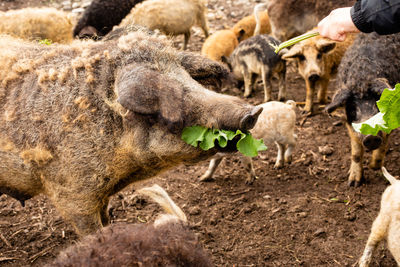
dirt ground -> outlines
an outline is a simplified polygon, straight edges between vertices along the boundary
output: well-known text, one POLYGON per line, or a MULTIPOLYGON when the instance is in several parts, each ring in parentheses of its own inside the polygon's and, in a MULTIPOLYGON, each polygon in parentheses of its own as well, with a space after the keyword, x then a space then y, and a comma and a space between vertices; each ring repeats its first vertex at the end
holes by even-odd
MULTIPOLYGON (((354 266, 361 254, 369 234, 372 222, 378 213, 381 195, 388 184, 379 172, 365 168, 366 185, 356 188, 347 187, 347 174, 350 164, 350 142, 344 126, 338 117, 328 117, 320 107, 315 116, 305 119, 301 118, 299 113, 297 127, 298 142, 294 154, 294 163, 280 170, 273 169, 276 148, 271 146, 266 153, 268 160, 254 159, 255 170, 259 178, 253 185, 245 185, 246 173, 237 154, 223 160, 213 182, 201 183, 196 180, 209 166, 206 161, 194 166, 180 166, 138 185, 132 185, 113 197, 110 205, 111 223, 122 222, 142 223, 153 220, 161 212, 158 206, 145 199, 132 196, 135 188, 156 183, 165 188, 170 195, 187 215, 193 229, 198 235, 216 266, 354 266), (331 155, 322 155, 318 149, 326 146, 333 148, 331 155)), ((0 266, 41 266, 56 257, 60 250, 77 241, 77 236, 70 225, 63 220, 45 196, 39 196, 27 201, 25 207, 10 197, 3 195, 0 199, 0 266)), ((231 26, 243 16, 250 14, 256 2, 252 1, 210 0, 208 5, 210 12, 209 20, 212 31, 231 26)), ((289 68, 287 84, 288 88, 288 98, 297 101, 305 101, 304 82, 293 68, 289 68)), ((393 132, 385 165, 393 175, 399 175, 398 162, 400 157, 399 132, 393 132)), ((62 0, 0 0, 0 10, 30 6, 54 5, 62 0)), ((372 266, 396 266, 395 262, 388 251, 385 243, 381 243, 374 256, 372 266)), ((204 39, 201 30, 195 28, 188 49, 199 52, 204 39)), ((264 97, 261 88, 248 101, 254 104, 260 103, 264 97)), ((242 97, 242 90, 233 88, 224 92, 242 97)), ((334 86, 332 82, 329 95, 333 94, 334 86)), ((183 38, 177 37, 177 47, 183 38)), ((370 159, 368 152, 364 163, 370 159)))

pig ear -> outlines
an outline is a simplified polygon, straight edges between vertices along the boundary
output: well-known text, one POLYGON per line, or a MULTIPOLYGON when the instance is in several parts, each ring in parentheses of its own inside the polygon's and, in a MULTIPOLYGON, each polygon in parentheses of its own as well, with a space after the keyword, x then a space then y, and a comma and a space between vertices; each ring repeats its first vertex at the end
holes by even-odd
POLYGON ((220 63, 202 56, 202 55, 191 52, 180 52, 179 57, 182 66, 189 74, 196 81, 204 86, 212 86, 216 88, 220 88, 222 83, 229 81, 229 71, 227 67, 220 63))
POLYGON ((302 51, 300 46, 296 46, 296 45, 289 50, 284 52, 281 58, 284 60, 293 60, 301 56, 303 56, 302 51))
POLYGON ((175 127, 177 124, 181 125, 182 120, 181 115, 182 107, 178 106, 182 104, 182 93, 179 89, 179 87, 174 81, 162 76, 159 72, 140 66, 131 66, 123 70, 121 74, 117 77, 116 86, 118 97, 117 101, 125 108, 132 112, 144 115, 152 115, 164 121, 169 127, 171 126, 175 127))
POLYGON ((326 106, 325 111, 329 113, 331 113, 337 109, 338 108, 344 105, 347 101, 352 95, 352 93, 350 90, 346 89, 339 89, 335 94, 331 103, 326 106))
POLYGON ((336 46, 336 42, 328 39, 326 38, 322 38, 317 41, 316 46, 319 52, 324 53, 328 53, 332 51, 336 46))
POLYGON ((371 81, 370 90, 375 93, 379 95, 380 96, 385 88, 391 88, 387 79, 385 78, 375 78, 375 79, 371 81))

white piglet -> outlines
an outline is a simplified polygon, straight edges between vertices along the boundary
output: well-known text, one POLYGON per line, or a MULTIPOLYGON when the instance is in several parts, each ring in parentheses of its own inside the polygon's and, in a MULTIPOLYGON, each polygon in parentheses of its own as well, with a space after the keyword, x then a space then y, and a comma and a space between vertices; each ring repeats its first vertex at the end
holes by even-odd
MULTIPOLYGON (((258 105, 263 108, 263 110, 258 119, 254 127, 250 132, 254 138, 258 139, 262 138, 265 144, 268 145, 275 143, 278 151, 274 168, 282 168, 285 162, 290 163, 292 159, 292 153, 295 146, 297 137, 295 133, 296 113, 295 114, 296 105, 294 101, 289 100, 285 103, 273 101, 258 105)), ((216 169, 226 153, 217 153, 211 160, 207 171, 200 177, 200 181, 206 181, 211 180, 216 169)), ((242 156, 242 160, 248 173, 248 177, 245 183, 252 184, 256 178, 251 157, 242 156)))
POLYGON ((388 173, 386 169, 382 167, 383 176, 389 181, 391 185, 387 187, 382 196, 380 212, 373 223, 367 243, 362 256, 359 261, 360 267, 368 267, 371 261, 373 252, 381 240, 386 239, 388 244, 389 249, 399 266, 400 266, 400 180, 398 180, 388 173))

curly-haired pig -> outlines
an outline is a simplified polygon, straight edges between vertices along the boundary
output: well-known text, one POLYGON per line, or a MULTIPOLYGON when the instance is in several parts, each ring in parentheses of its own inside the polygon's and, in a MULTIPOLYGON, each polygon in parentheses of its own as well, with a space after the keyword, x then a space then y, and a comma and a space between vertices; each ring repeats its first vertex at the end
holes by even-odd
MULTIPOLYGON (((308 39, 294 45, 286 54, 282 56, 282 59, 296 62, 298 69, 298 71, 305 81, 306 89, 306 99, 304 109, 304 113, 311 115, 313 110, 313 101, 315 92, 317 92, 318 103, 324 104, 328 102, 327 95, 329 82, 336 76, 337 70, 341 60, 346 50, 353 42, 356 36, 355 34, 349 34, 344 42, 336 42, 329 39, 318 36, 308 39)), ((317 31, 314 29, 306 33, 311 33, 317 31)))
MULTIPOLYGON (((202 77, 207 76, 206 64, 199 66, 200 72, 193 70, 196 66, 183 61, 190 61, 190 53, 179 54, 167 39, 141 31, 136 31, 112 40, 96 42, 92 41, 76 41, 69 45, 43 45, 23 41, 6 36, 0 36, 0 127, 0 193, 8 194, 22 202, 41 193, 46 195, 65 219, 69 220, 79 235, 89 234, 109 222, 107 207, 111 196, 133 182, 151 177, 181 163, 194 163, 207 158, 218 152, 221 148, 204 151, 187 144, 180 139, 184 127, 198 125, 211 128, 248 130, 253 127, 262 108, 253 106, 236 97, 216 93, 206 89, 192 78, 189 73, 202 77)), ((227 149, 235 150, 235 141, 227 149)), ((199 56, 193 55, 194 61, 199 62, 199 56)), ((212 67, 209 72, 216 71, 212 67)))
POLYGON ((363 162, 364 146, 373 152, 369 167, 373 169, 380 169, 382 165, 388 147, 388 135, 380 132, 379 136, 364 136, 354 131, 351 123, 358 123, 366 120, 379 112, 376 103, 385 88, 391 88, 400 81, 400 34, 395 34, 384 36, 380 36, 374 33, 370 34, 359 34, 352 45, 346 52, 339 67, 336 82, 337 91, 335 93, 331 104, 326 107, 327 112, 330 113, 340 107, 344 107, 346 115, 346 125, 351 141, 351 167, 350 165, 348 184, 358 186, 363 182, 363 162))
POLYGON ((261 78, 264 90, 264 102, 271 101, 272 99, 272 77, 277 76, 279 80, 279 89, 278 100, 281 101, 286 98, 286 85, 285 81, 286 71, 286 62, 281 58, 287 51, 287 49, 281 50, 279 54, 276 54, 271 44, 279 45, 279 41, 272 37, 267 35, 257 35, 247 39, 239 44, 230 56, 229 61, 233 74, 236 79, 244 81, 244 97, 249 97, 251 94, 253 89, 257 84, 257 79, 261 78))
MULTIPOLYGON (((275 143, 277 147, 277 156, 274 168, 282 168, 285 162, 290 163, 292 159, 292 153, 295 146, 297 137, 295 133, 296 113, 295 114, 296 104, 293 100, 289 100, 285 103, 273 101, 258 105, 263 108, 263 109, 254 127, 250 132, 254 138, 263 140, 265 144, 271 144, 275 143)), ((200 181, 205 181, 210 180, 219 164, 225 155, 224 153, 217 153, 211 160, 207 171, 200 177, 200 181)), ((248 177, 245 183, 252 184, 256 178, 251 157, 243 156, 242 160, 248 173, 248 177)))
POLYGON ((105 35, 112 30, 113 26, 118 25, 126 15, 128 15, 131 9, 138 3, 142 2, 144 0, 93 0, 90 4, 85 10, 73 30, 73 36, 81 38, 93 38, 95 39, 105 35))
POLYGON ((206 38, 209 36, 209 30, 207 16, 207 0, 146 0, 133 8, 128 15, 124 18, 120 24, 120 27, 123 27, 134 24, 144 26, 151 30, 157 29, 169 36, 175 36, 183 34, 184 36, 183 50, 185 50, 190 39, 192 26, 197 25, 202 29, 206 38))

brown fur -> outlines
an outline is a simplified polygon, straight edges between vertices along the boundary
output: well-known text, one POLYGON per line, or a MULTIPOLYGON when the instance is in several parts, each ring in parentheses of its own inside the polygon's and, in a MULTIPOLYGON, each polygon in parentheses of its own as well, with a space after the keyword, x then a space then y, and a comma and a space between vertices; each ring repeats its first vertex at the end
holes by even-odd
POLYGON ((154 201, 161 205, 168 214, 164 214, 157 219, 154 223, 131 225, 133 224, 118 223, 107 227, 98 232, 86 237, 78 243, 61 252, 57 259, 48 266, 167 266, 213 266, 207 254, 203 249, 195 234, 191 232, 187 224, 186 216, 178 206, 173 202, 165 191, 156 184, 151 187, 141 188, 137 193, 148 196, 154 201))
POLYGON ((185 39, 184 40, 183 49, 185 50, 191 34, 190 31, 192 26, 197 25, 201 27, 206 37, 208 37, 209 31, 206 13, 207 13, 206 0, 147 0, 147 1, 137 4, 119 25, 123 27, 133 24, 144 26, 152 30, 157 29, 166 34, 175 36, 177 35, 184 34, 185 39))
POLYGON ((316 26, 319 21, 330 13, 335 8, 352 6, 356 0, 276 0, 268 0, 268 11, 271 28, 271 35, 281 41, 285 41, 289 39, 302 34, 316 26))
POLYGON ((229 57, 239 43, 235 34, 232 30, 226 29, 217 31, 208 37, 203 44, 201 54, 205 56, 210 59, 217 61, 222 61, 223 57, 229 58, 229 57))
MULTIPOLYGON (((297 44, 290 48, 289 52, 282 56, 282 59, 287 60, 295 60, 298 67, 298 71, 305 81, 306 87, 306 103, 304 109, 305 112, 312 114, 314 93, 318 91, 318 102, 323 104, 327 102, 327 91, 330 80, 336 76, 337 69, 344 54, 347 49, 353 42, 356 36, 357 35, 353 34, 348 36, 344 42, 337 42, 318 36, 305 40, 297 44)), ((311 33, 317 30, 315 28, 307 33, 311 33)))
POLYGON ((76 20, 73 14, 71 14, 51 8, 26 8, 18 10, 12 10, 5 12, 0 12, 0 34, 8 34, 20 38, 28 40, 40 40, 47 39, 59 43, 70 43, 73 39, 72 31, 76 20))
MULTIPOLYGON (((256 26, 256 22, 255 15, 253 14, 243 18, 232 27, 232 30, 235 34, 239 42, 245 40, 254 35, 254 33, 256 26)), ((270 26, 268 13, 267 11, 263 11, 258 13, 260 18, 260 25, 261 25, 259 34, 267 34, 271 32, 271 28, 270 26)))
MULTIPOLYGON (((96 42, 90 41, 76 41, 69 45, 42 45, 22 41, 6 36, 0 38, 0 140, 8 140, 0 148, 0 193, 6 193, 22 201, 41 193, 45 193, 64 217, 70 221, 80 235, 88 234, 108 223, 107 208, 109 197, 131 183, 151 177, 164 170, 183 162, 192 163, 206 158, 217 152, 218 148, 207 151, 192 147, 181 140, 183 127, 195 125, 225 129, 251 129, 261 111, 236 97, 220 94, 207 90, 194 80, 182 66, 181 58, 170 42, 138 30, 114 40, 96 42), (37 154, 38 149, 49 152, 41 156, 37 154)), ((225 149, 232 149, 236 144, 232 144, 225 149)), ((204 76, 208 70, 203 69, 204 76)))
POLYGON ((175 222, 161 225, 157 227, 152 224, 133 225, 124 223, 113 224, 103 229, 99 232, 93 235, 88 236, 78 243, 60 254, 56 261, 52 262, 49 266, 74 266, 78 267, 105 266, 172 266, 180 267, 189 266, 196 266, 200 267, 213 266, 197 238, 186 226, 179 222, 175 222))

